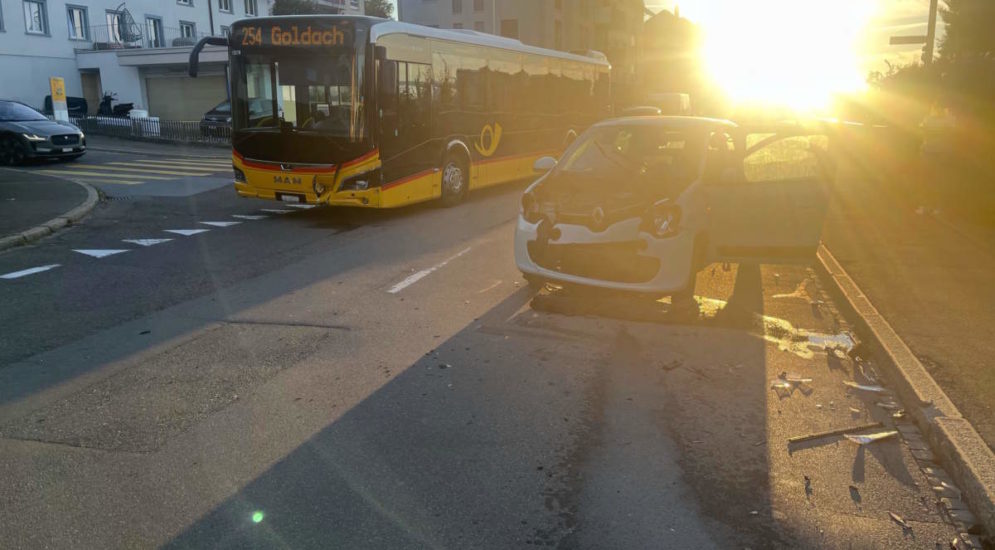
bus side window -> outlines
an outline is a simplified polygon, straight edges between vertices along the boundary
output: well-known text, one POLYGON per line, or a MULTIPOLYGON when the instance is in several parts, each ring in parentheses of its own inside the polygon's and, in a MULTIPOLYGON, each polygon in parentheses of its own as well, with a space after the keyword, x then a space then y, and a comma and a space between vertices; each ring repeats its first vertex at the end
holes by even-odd
POLYGON ((398 61, 380 60, 379 102, 380 116, 385 140, 390 140, 398 135, 398 61))

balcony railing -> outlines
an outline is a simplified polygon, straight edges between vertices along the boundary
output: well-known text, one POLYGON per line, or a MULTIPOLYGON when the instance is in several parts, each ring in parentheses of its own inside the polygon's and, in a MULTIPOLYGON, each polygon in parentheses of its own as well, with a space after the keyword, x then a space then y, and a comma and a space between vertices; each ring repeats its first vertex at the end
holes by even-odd
POLYGON ((157 27, 154 31, 146 26, 136 32, 123 32, 118 26, 110 25, 103 25, 89 27, 86 40, 89 44, 86 49, 101 50, 174 47, 193 46, 201 38, 209 35, 205 33, 193 32, 188 28, 172 27, 157 27))

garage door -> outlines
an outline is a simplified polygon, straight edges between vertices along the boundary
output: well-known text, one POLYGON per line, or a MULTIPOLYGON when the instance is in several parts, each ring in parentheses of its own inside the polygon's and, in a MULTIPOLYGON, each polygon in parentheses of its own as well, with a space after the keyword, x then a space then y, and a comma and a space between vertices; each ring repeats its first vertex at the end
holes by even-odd
POLYGON ((150 115, 166 120, 200 121, 203 115, 227 97, 225 77, 221 76, 202 76, 195 79, 186 77, 166 77, 160 78, 150 77, 146 79, 150 115))

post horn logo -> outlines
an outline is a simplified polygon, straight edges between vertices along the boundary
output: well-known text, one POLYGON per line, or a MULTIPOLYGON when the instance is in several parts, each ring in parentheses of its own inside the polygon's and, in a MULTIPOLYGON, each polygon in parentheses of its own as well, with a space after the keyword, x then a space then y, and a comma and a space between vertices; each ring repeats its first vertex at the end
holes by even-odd
POLYGON ((500 143, 502 135, 502 128, 499 123, 495 123, 493 127, 487 124, 482 130, 479 138, 474 146, 478 153, 485 157, 491 157, 496 151, 500 143))

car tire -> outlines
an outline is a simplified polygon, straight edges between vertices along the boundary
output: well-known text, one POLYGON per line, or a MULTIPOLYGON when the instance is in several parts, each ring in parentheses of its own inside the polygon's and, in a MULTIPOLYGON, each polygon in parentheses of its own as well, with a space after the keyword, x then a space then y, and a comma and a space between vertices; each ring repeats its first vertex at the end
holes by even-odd
POLYGON ((27 157, 27 153, 24 145, 18 138, 11 136, 0 138, 0 165, 14 166, 23 163, 27 157))
POLYGON ((449 207, 456 206, 464 200, 468 192, 469 182, 469 172, 466 161, 460 156, 450 153, 447 156, 442 166, 441 183, 442 191, 441 202, 444 207, 449 207))

